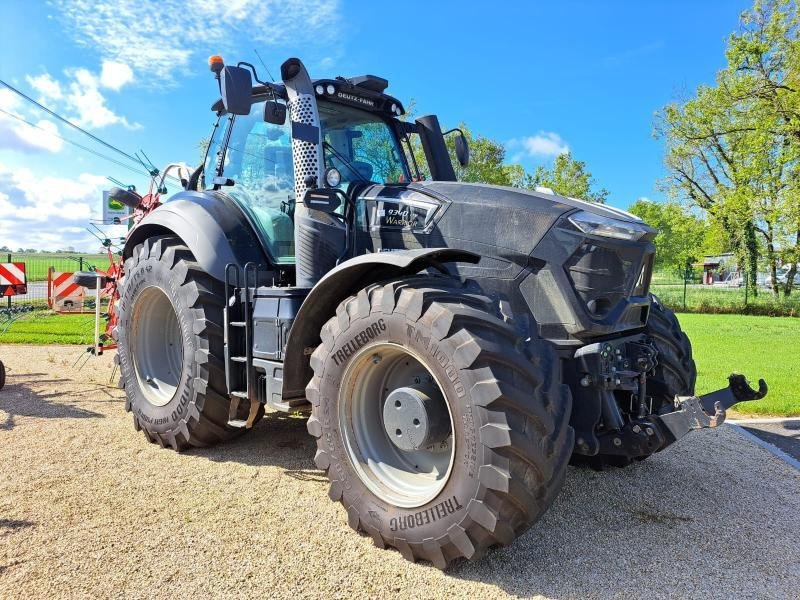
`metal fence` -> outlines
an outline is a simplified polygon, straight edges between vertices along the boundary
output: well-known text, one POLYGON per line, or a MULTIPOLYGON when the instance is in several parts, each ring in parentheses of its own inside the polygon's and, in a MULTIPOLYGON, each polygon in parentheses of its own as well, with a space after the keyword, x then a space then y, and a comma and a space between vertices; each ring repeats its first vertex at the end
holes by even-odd
POLYGON ((675 310, 694 312, 760 314, 771 315, 800 316, 800 292, 795 291, 787 298, 781 294, 775 295, 761 278, 754 293, 746 275, 733 273, 725 277, 709 280, 707 272, 697 268, 689 268, 682 272, 655 272, 651 284, 651 291, 666 305, 675 310))
MULTIPOLYGON (((56 273, 68 273, 98 269, 106 270, 110 264, 107 255, 100 254, 52 253, 1 253, 0 262, 19 263, 24 263, 27 283, 27 294, 6 296, 0 304, 0 310, 7 310, 24 306, 46 307, 48 298, 48 273, 51 269, 56 273)), ((86 299, 94 302, 94 293, 87 290, 86 299)))

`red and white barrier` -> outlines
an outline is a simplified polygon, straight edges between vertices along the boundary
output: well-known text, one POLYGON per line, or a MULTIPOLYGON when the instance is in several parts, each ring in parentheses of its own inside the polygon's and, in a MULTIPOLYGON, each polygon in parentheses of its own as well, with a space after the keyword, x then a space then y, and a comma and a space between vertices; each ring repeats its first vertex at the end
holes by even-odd
POLYGON ((25 263, 19 262, 17 263, 0 263, 0 296, 10 296, 23 294, 27 294, 25 263))
POLYGON ((74 273, 70 272, 56 272, 51 269, 48 273, 48 304, 57 312, 83 312, 84 296, 85 292, 84 288, 73 282, 74 273))

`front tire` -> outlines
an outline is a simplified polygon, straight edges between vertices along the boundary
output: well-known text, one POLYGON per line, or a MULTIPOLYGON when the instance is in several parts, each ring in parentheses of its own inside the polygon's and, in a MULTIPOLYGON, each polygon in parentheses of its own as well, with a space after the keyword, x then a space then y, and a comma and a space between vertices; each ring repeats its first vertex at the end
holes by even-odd
POLYGON ((207 446, 237 436, 243 430, 227 426, 229 405, 223 361, 223 287, 202 269, 187 246, 176 236, 164 236, 149 239, 137 246, 125 264, 125 275, 121 284, 119 307, 119 321, 116 331, 121 376, 126 393, 126 410, 132 412, 135 429, 143 431, 149 441, 178 450, 194 446, 207 446))
POLYGON ((549 506, 561 488, 573 443, 573 432, 568 423, 571 406, 570 390, 559 382, 555 352, 547 342, 537 340, 524 347, 515 329, 505 321, 495 303, 451 279, 426 277, 369 286, 340 304, 334 317, 322 328, 321 343, 310 357, 314 375, 306 390, 313 409, 307 428, 317 439, 316 465, 328 473, 331 498, 344 504, 351 528, 370 534, 378 547, 393 546, 409 560, 426 559, 441 569, 458 558, 476 559, 494 544, 507 545, 529 528, 549 506), (395 430, 379 418, 393 395, 425 381, 429 373, 432 387, 423 388, 427 396, 437 397, 447 405, 437 413, 449 429, 432 445, 401 451, 390 439, 395 430))

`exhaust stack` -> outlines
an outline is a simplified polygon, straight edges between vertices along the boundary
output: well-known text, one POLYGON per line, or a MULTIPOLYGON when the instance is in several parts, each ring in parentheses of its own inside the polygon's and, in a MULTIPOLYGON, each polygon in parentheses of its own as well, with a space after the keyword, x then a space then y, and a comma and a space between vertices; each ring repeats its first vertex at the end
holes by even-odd
POLYGON ((432 179, 438 181, 456 181, 455 172, 445 143, 444 138, 438 119, 435 115, 428 115, 416 119, 417 130, 430 171, 432 179))
POLYGON ((324 159, 321 140, 321 127, 317 104, 312 82, 303 63, 298 58, 290 58, 281 65, 281 77, 286 87, 291 125, 292 146, 294 169, 295 210, 294 217, 296 276, 296 286, 301 287, 312 287, 327 270, 327 265, 320 265, 319 244, 323 240, 319 240, 310 210, 304 206, 303 199, 307 190, 318 187, 322 182, 324 167, 324 159))
POLYGON ((310 189, 322 187, 324 174, 324 158, 322 142, 321 124, 313 84, 302 62, 296 58, 291 58, 281 65, 281 76, 286 87, 291 125, 295 198, 294 223, 296 287, 311 288, 328 272, 335 266, 347 239, 347 225, 322 211, 308 208, 304 203, 305 194, 310 189))

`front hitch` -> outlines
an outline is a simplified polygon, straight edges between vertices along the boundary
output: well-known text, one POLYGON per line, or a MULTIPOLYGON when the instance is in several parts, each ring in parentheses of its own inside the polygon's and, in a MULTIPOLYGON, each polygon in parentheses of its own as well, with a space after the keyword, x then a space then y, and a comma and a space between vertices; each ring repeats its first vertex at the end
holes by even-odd
POLYGON ((682 437, 692 430, 720 426, 726 418, 726 410, 736 403, 761 399, 767 394, 768 388, 766 383, 763 379, 759 379, 758 391, 752 388, 743 374, 730 374, 728 387, 700 396, 676 396, 675 400, 678 410, 655 417, 659 422, 676 440, 682 437))

